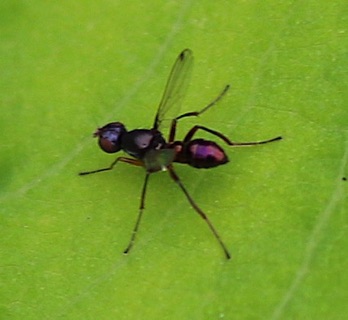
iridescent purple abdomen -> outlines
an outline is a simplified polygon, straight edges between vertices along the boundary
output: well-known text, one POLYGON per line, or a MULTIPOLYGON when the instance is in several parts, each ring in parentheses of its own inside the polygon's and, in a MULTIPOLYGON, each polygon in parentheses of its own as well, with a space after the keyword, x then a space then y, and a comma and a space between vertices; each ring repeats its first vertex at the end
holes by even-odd
POLYGON ((185 154, 185 158, 187 159, 187 163, 191 166, 198 168, 210 168, 218 166, 226 163, 229 161, 227 156, 224 151, 219 145, 212 141, 208 141, 203 139, 196 139, 189 142, 185 147, 183 151, 185 154))

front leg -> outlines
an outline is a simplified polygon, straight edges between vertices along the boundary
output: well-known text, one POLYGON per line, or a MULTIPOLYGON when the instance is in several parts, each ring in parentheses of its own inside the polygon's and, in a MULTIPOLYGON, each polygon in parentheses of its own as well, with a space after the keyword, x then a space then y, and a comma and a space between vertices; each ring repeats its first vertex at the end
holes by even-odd
POLYGON ((79 175, 85 175, 92 174, 100 172, 112 170, 113 168, 119 161, 134 165, 138 166, 142 166, 144 165, 142 161, 141 160, 124 157, 119 157, 115 159, 109 167, 105 168, 103 168, 91 171, 84 172, 80 172, 79 175))

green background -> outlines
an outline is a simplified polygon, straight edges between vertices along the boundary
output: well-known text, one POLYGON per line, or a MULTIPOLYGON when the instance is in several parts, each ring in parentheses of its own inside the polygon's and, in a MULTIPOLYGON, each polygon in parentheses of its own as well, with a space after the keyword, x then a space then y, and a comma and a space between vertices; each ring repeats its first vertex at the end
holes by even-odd
POLYGON ((0 188, 1 238, 0 319, 344 319, 348 316, 347 235, 347 182, 341 179, 348 176, 347 39, 347 1, 157 1, 12 1, 0 3, 0 104, 0 188), (181 111, 198 111, 208 103, 230 82, 232 88, 220 103, 198 119, 186 119, 180 123, 178 137, 182 137, 196 122, 219 130, 235 141, 263 140, 282 134, 284 141, 251 148, 225 148, 231 160, 230 164, 211 170, 199 170, 176 164, 177 172, 195 200, 209 216, 234 257, 228 262, 206 225, 192 209, 179 189, 164 172, 151 176, 144 219, 133 251, 127 256, 122 255, 135 221, 144 175, 143 169, 121 164, 112 172, 83 177, 76 176, 78 172, 106 167, 115 157, 101 152, 91 136, 96 127, 111 121, 123 121, 129 128, 150 127, 170 69, 178 53, 186 47, 191 48, 196 56, 191 85, 181 111))

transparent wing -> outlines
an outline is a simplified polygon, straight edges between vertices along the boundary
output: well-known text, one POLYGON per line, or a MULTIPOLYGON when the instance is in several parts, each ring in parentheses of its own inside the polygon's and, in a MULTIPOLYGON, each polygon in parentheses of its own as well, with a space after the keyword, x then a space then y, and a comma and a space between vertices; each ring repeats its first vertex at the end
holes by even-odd
POLYGON ((180 53, 175 62, 168 79, 161 102, 160 102, 154 122, 153 127, 155 129, 159 129, 160 126, 165 117, 170 120, 174 118, 178 115, 182 99, 186 92, 189 82, 193 64, 193 52, 189 49, 185 49, 180 53), (170 115, 168 112, 170 109, 170 115))
POLYGON ((166 170, 169 165, 174 161, 176 154, 176 153, 174 149, 161 149, 157 150, 149 150, 149 151, 145 153, 145 155, 142 160, 143 160, 145 168, 147 172, 156 172, 166 170))

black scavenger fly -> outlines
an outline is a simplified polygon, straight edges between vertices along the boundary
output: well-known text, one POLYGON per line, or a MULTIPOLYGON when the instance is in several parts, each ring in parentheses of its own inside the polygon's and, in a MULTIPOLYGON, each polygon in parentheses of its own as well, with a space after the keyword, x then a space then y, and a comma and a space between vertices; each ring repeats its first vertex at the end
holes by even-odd
POLYGON ((97 129, 93 136, 99 138, 99 145, 102 150, 108 153, 115 153, 122 150, 129 154, 132 158, 122 156, 115 159, 109 167, 91 171, 78 173, 81 175, 86 175, 111 170, 119 161, 138 166, 144 167, 146 171, 144 183, 142 190, 138 216, 128 246, 124 251, 126 255, 133 246, 139 227, 145 205, 146 190, 150 174, 156 172, 165 170, 184 193, 187 199, 195 211, 205 220, 224 252, 226 258, 230 259, 231 255, 220 236, 207 216, 198 206, 185 188, 173 167, 174 162, 186 164, 196 168, 212 168, 227 163, 229 160, 223 149, 215 142, 203 139, 192 139, 198 130, 203 130, 221 139, 229 146, 247 146, 263 144, 283 139, 279 136, 269 140, 254 142, 233 142, 219 132, 203 126, 196 125, 188 132, 182 141, 175 141, 176 128, 178 120, 188 117, 197 116, 205 112, 217 103, 225 94, 229 88, 228 84, 219 96, 200 111, 184 113, 178 116, 169 116, 179 109, 181 100, 187 88, 193 63, 193 55, 191 49, 185 49, 178 56, 169 76, 163 96, 159 106, 151 129, 137 129, 128 131, 121 122, 113 122, 97 129), (167 142, 159 129, 164 119, 172 120, 168 140, 167 142))

